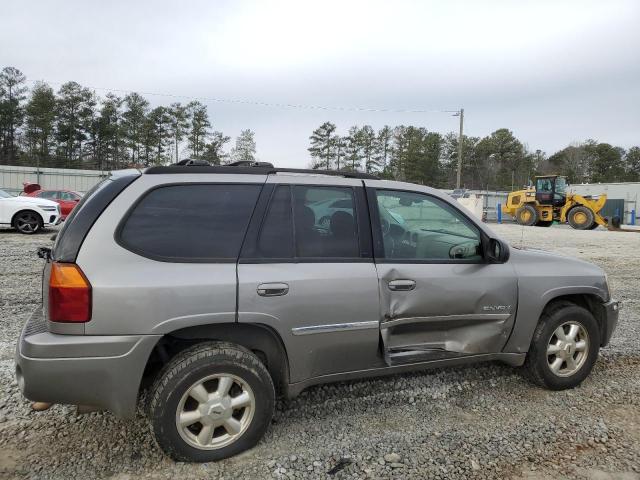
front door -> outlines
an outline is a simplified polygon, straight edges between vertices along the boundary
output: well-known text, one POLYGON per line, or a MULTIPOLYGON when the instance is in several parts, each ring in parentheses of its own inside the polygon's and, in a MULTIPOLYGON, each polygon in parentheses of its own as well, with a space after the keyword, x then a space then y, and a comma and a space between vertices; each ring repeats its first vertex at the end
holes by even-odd
POLYGON ((386 189, 383 182, 367 181, 369 203, 372 207, 374 244, 381 302, 380 332, 387 364, 397 364, 451 358, 460 356, 501 352, 513 327, 516 312, 517 286, 516 276, 511 264, 488 264, 483 259, 483 233, 459 207, 443 199, 423 192, 386 189))
POLYGON ((238 322, 264 325, 276 331, 283 342, 289 359, 290 381, 294 383, 313 377, 370 368, 379 362, 384 366, 378 350, 378 283, 371 251, 371 238, 364 189, 361 181, 353 179, 332 179, 330 184, 322 184, 321 176, 314 185, 309 179, 293 176, 280 175, 269 177, 247 235, 238 266, 238 322))

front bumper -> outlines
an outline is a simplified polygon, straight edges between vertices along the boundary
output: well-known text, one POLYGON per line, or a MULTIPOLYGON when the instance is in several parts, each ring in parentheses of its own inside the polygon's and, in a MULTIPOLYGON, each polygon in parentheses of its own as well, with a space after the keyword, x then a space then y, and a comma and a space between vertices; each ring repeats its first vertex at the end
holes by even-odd
POLYGON ((619 312, 623 305, 617 300, 611 300, 602 305, 604 309, 604 322, 602 332, 601 346, 606 346, 609 342, 618 322, 619 312))
POLYGON ((42 312, 39 308, 31 316, 25 325, 19 339, 16 352, 16 377, 23 395, 30 400, 88 406, 109 410, 121 417, 129 417, 135 414, 140 383, 148 358, 160 335, 93 336, 83 335, 62 335, 49 332, 42 312))

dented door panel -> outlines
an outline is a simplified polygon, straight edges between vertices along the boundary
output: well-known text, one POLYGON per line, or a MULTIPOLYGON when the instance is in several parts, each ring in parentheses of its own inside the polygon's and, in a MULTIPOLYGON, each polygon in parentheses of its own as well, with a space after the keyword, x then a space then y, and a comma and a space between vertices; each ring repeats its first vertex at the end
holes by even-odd
POLYGON ((381 336, 387 353, 391 354, 405 351, 422 352, 421 359, 425 356, 436 359, 462 355, 500 352, 506 343, 513 327, 517 308, 517 280, 512 266, 508 264, 463 264, 407 263, 403 264, 377 263, 381 304, 381 336), (391 290, 389 284, 398 280, 415 280, 415 288, 405 291, 391 290))

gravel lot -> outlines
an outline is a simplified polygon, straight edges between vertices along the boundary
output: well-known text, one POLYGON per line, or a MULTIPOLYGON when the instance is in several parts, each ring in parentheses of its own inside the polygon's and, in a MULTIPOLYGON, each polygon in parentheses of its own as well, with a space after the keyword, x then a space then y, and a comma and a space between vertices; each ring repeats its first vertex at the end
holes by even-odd
POLYGON ((0 478, 111 479, 148 478, 398 478, 511 478, 534 479, 577 478, 600 479, 640 479, 640 260, 640 235, 600 230, 583 232, 555 226, 547 229, 497 225, 493 229, 514 244, 542 248, 592 261, 606 269, 615 296, 626 304, 611 345, 603 350, 593 372, 580 388, 571 391, 551 392, 534 387, 516 370, 494 363, 310 388, 294 401, 278 404, 275 419, 264 440, 255 449, 223 462, 200 465, 173 463, 157 449, 142 414, 133 421, 122 421, 105 412, 78 416, 71 406, 55 406, 47 412, 35 413, 19 393, 14 377, 14 348, 21 326, 40 298, 41 261, 34 255, 37 247, 49 244, 50 231, 30 237, 0 230, 0 478))

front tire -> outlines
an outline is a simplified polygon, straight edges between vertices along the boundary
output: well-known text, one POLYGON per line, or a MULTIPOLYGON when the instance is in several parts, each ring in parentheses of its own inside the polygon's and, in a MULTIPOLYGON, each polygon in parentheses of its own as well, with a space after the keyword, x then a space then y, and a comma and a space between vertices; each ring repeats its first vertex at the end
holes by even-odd
POLYGON ((562 390, 576 387, 589 375, 597 359, 600 343, 600 334, 597 322, 591 313, 584 308, 570 302, 559 302, 545 310, 534 333, 529 351, 526 358, 525 367, 528 371, 532 380, 537 384, 552 390, 562 390))
POLYGON ((580 230, 584 230, 591 229, 591 227, 595 222, 594 214, 593 211, 586 207, 582 206, 576 206, 569 211, 568 216, 568 221, 572 228, 580 230))
POLYGON ((26 210, 17 213, 14 217, 12 223, 13 227, 19 232, 25 234, 35 234, 43 228, 43 218, 37 213, 30 210, 26 210))
POLYGON ((271 378, 266 368, 253 353, 237 345, 219 342, 205 342, 183 351, 167 364, 152 387, 149 414, 151 426, 158 444, 164 452, 177 461, 207 462, 220 460, 237 454, 254 446, 262 437, 270 424, 275 404, 275 392, 271 378))

